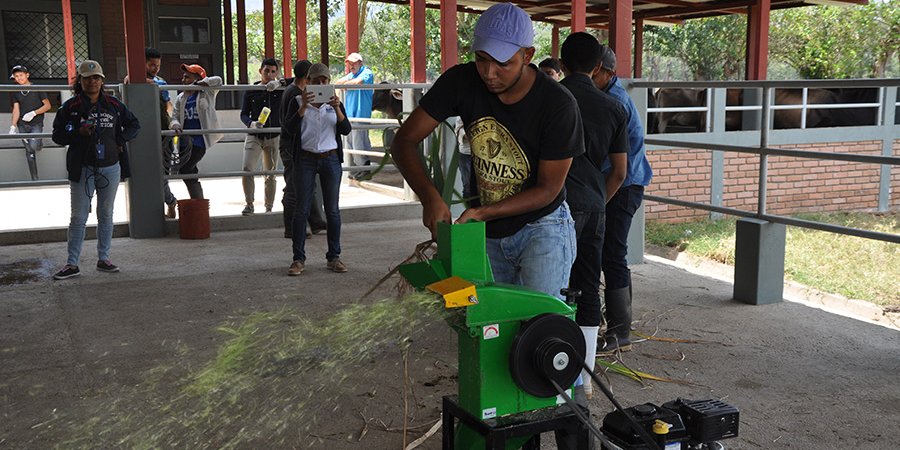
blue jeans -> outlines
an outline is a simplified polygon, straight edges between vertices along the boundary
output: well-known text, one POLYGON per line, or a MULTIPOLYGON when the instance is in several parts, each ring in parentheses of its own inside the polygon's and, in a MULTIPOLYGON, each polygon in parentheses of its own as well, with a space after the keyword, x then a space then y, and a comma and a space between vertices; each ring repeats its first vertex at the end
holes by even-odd
POLYGON ((97 168, 86 166, 82 167, 80 182, 70 182, 71 210, 71 216, 68 231, 68 255, 67 264, 78 266, 85 235, 85 226, 91 207, 91 200, 96 190, 97 196, 97 240, 98 260, 109 260, 109 254, 113 230, 113 208, 117 190, 120 180, 120 164, 115 164, 111 166, 97 168))
MULTIPOLYGON (((42 138, 23 138, 26 154, 26 158, 31 178, 33 181, 38 179, 38 172, 36 160, 36 152, 42 150, 42 138)), ((17 124, 19 134, 42 133, 43 131, 43 123, 27 124, 21 121, 17 124)))
POLYGON ((568 286, 570 271, 576 255, 576 243, 574 223, 569 211, 568 205, 564 202, 559 208, 543 217, 528 224, 516 233, 507 237, 487 240, 487 250, 495 282, 520 285, 563 299, 559 291, 568 286))
POLYGON ((600 282, 605 223, 604 212, 573 211, 577 241, 577 255, 571 270, 570 288, 582 291, 577 301, 576 323, 580 326, 590 327, 599 326, 602 321, 602 304, 600 294, 600 282))
POLYGON ((643 199, 644 187, 639 185, 632 185, 619 189, 606 206, 606 226, 602 256, 602 267, 607 291, 631 286, 630 270, 627 264, 627 240, 633 217, 643 199))
POLYGON ((293 180, 297 202, 293 217, 293 224, 292 245, 294 261, 306 261, 305 245, 306 235, 305 230, 315 192, 316 176, 318 174, 321 184, 323 201, 325 212, 328 249, 325 257, 329 261, 339 258, 341 251, 340 243, 341 221, 339 206, 339 195, 342 172, 341 165, 337 152, 332 152, 324 157, 301 150, 295 153, 293 161, 293 180))

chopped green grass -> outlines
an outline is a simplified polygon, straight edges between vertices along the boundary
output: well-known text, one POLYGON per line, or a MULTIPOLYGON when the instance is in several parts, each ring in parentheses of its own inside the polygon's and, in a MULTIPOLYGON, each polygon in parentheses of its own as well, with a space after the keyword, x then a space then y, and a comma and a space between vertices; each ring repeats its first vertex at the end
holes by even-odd
MULTIPOLYGON (((869 301, 883 306, 900 307, 900 245, 885 242, 790 226, 787 229, 785 268, 787 278, 822 291, 836 293, 849 298, 869 301)), ((647 242, 655 245, 669 247, 697 256, 734 265, 735 219, 728 218, 716 221, 706 220, 676 224, 647 222, 646 229, 647 242)), ((879 214, 865 213, 799 214, 798 218, 887 233, 900 234, 900 213, 879 214)))

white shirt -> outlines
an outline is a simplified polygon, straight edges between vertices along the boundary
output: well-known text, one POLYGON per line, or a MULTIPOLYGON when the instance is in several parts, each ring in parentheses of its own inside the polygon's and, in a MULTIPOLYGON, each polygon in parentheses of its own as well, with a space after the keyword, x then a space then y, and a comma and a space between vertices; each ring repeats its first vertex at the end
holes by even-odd
POLYGON ((333 107, 326 103, 317 108, 310 104, 306 108, 301 125, 301 149, 313 153, 323 153, 337 149, 336 132, 337 114, 333 107))

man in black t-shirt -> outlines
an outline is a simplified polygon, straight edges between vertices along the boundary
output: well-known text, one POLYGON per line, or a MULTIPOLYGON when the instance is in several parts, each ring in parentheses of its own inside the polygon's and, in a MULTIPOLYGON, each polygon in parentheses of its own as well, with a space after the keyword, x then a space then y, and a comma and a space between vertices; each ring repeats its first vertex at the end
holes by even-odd
MULTIPOLYGON (((11 92, 12 113, 10 134, 42 133, 44 113, 50 110, 50 102, 46 92, 38 92, 26 90, 11 92)), ((36 153, 42 149, 42 138, 37 138, 23 139, 26 152, 26 158, 32 180, 38 180, 38 172, 36 160, 36 153)), ((17 65, 12 68, 10 79, 14 79, 16 83, 26 88, 31 85, 29 71, 25 66, 17 65)))
MULTIPOLYGON (((599 293, 605 221, 605 204, 623 182, 627 168, 627 152, 629 148, 627 129, 627 117, 623 108, 616 99, 602 92, 593 82, 592 75, 600 69, 601 45, 594 36, 583 32, 570 34, 561 47, 563 70, 566 76, 560 83, 571 92, 577 101, 584 127, 585 153, 574 159, 566 181, 568 200, 575 223, 577 243, 577 256, 571 270, 570 287, 582 293, 577 302, 576 321, 581 328, 586 340, 586 362, 590 368, 594 367, 599 327, 602 320, 601 302, 599 293), (608 156, 613 169, 605 177, 602 170, 608 156)), ((592 391, 589 379, 585 379, 585 393, 590 399, 592 391)))
POLYGON ((495 281, 521 285, 558 297, 561 289, 568 285, 569 271, 575 256, 575 236, 573 222, 566 202, 565 179, 573 158, 584 152, 581 119, 572 95, 530 63, 534 55, 532 23, 526 12, 510 3, 494 5, 483 13, 476 24, 473 46, 475 62, 452 67, 439 78, 397 133, 391 151, 396 164, 423 204, 423 222, 434 234, 437 222, 450 222, 450 210, 426 175, 416 145, 436 128, 439 122, 453 116, 461 116, 471 144, 475 182, 480 201, 463 212, 456 222, 464 223, 472 219, 486 222, 487 249, 495 281))

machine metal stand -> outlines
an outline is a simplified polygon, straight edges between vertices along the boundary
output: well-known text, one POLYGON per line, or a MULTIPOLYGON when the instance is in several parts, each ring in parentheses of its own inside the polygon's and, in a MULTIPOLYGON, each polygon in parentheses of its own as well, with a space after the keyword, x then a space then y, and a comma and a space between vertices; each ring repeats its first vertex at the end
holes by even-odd
POLYGON ((456 420, 475 431, 485 439, 485 450, 499 450, 506 449, 507 439, 532 436, 521 448, 525 450, 540 450, 540 434, 549 431, 566 430, 577 435, 578 450, 589 450, 591 435, 589 429, 581 423, 575 413, 566 405, 514 414, 492 419, 480 420, 462 409, 457 402, 457 396, 445 396, 443 399, 442 450, 455 450, 455 440, 456 420))

